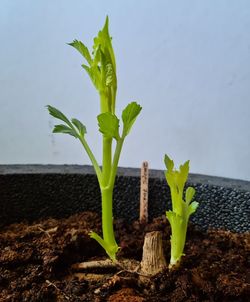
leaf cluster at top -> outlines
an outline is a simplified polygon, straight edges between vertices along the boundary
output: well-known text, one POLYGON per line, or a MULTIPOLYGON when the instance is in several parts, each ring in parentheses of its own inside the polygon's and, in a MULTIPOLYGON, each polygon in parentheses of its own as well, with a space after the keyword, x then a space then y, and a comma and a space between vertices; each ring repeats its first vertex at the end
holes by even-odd
POLYGON ((110 36, 108 27, 109 23, 108 17, 106 17, 106 21, 103 29, 99 31, 98 35, 94 39, 93 50, 91 54, 89 50, 80 40, 76 40, 68 44, 77 49, 87 62, 81 65, 86 71, 99 93, 105 100, 106 104, 102 104, 106 111, 113 113, 115 112, 115 102, 117 87, 116 64, 115 57, 112 45, 112 39, 110 36))

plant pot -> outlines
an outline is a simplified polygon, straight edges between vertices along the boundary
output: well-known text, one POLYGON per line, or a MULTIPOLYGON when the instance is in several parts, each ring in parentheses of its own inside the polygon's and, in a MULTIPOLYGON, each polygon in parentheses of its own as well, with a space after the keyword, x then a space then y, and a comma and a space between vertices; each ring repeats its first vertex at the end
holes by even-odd
MULTIPOLYGON (((0 240, 0 301, 214 301, 247 301, 249 286, 246 279, 247 267, 247 249, 249 245, 249 220, 250 182, 202 175, 190 175, 188 185, 192 185, 197 191, 196 200, 200 202, 199 210, 191 217, 192 224, 189 228, 185 250, 186 254, 179 270, 170 272, 166 269, 146 282, 141 281, 137 273, 127 272, 118 272, 116 268, 91 269, 87 272, 75 271, 72 267, 74 263, 96 258, 106 258, 105 254, 95 241, 87 237, 90 230, 101 233, 101 223, 100 219, 101 205, 99 188, 93 169, 88 166, 55 166, 25 165, 5 166, 1 165, 0 170, 0 223, 1 227, 0 240), (209 228, 225 230, 214 231, 209 228)), ((118 174, 114 194, 114 209, 116 236, 121 247, 119 256, 141 261, 143 240, 145 233, 156 230, 162 232, 164 251, 167 261, 170 255, 170 227, 164 216, 167 209, 171 209, 169 191, 162 171, 151 170, 149 182, 149 212, 150 222, 147 226, 138 224, 140 169, 120 168, 118 174)))

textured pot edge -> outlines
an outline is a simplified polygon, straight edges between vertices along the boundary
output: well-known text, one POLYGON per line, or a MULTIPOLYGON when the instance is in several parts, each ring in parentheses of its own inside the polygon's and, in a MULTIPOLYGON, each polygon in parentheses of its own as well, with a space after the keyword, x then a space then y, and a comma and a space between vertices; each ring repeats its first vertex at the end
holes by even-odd
MULTIPOLYGON (((87 174, 94 175, 95 173, 93 167, 89 165, 55 165, 50 164, 46 165, 34 164, 12 164, 10 165, 0 165, 0 175, 27 174, 80 174, 82 175, 87 174)), ((234 188, 238 190, 250 191, 250 181, 223 177, 206 175, 193 173, 190 173, 188 181, 190 183, 194 183, 207 184, 211 186, 225 187, 234 188)), ((140 177, 140 168, 119 167, 118 170, 117 176, 132 177, 140 177)), ((163 170, 149 169, 149 177, 152 178, 165 179, 164 172, 163 170)))

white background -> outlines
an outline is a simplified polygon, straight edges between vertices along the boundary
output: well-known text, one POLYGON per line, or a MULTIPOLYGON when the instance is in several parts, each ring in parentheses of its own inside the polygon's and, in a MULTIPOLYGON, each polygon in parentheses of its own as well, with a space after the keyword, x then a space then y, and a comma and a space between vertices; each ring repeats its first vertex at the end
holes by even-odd
POLYGON ((54 121, 47 113, 45 105, 50 104, 57 107, 70 117, 78 117, 88 128, 87 140, 92 147, 97 158, 101 159, 101 137, 98 132, 96 117, 99 111, 98 95, 81 66, 83 62, 81 56, 72 48, 65 43, 77 38, 92 47, 92 39, 103 25, 107 13, 110 18, 110 30, 117 59, 118 81, 117 114, 132 100, 137 100, 144 108, 125 144, 119 166, 138 167, 143 160, 148 160, 151 168, 164 169, 163 156, 166 152, 178 163, 191 159, 191 172, 250 180, 250 1, 236 0, 173 1, 147 0, 106 1, 26 0, 0 0, 0 164, 24 163, 55 164, 90 164, 79 143, 74 138, 64 135, 52 135, 51 131, 54 121))

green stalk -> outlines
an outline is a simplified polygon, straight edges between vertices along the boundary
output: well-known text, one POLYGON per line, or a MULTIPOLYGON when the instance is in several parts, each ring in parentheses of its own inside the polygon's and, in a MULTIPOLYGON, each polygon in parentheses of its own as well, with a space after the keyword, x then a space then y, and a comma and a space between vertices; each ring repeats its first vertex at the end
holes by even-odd
POLYGON ((116 260, 116 254, 119 248, 116 242, 114 233, 113 224, 113 186, 108 186, 110 178, 112 165, 112 139, 103 136, 103 160, 102 169, 103 181, 103 185, 100 185, 101 190, 102 208, 102 225, 103 239, 106 244, 106 251, 112 260, 116 260))
POLYGON ((90 159, 92 163, 96 173, 100 186, 102 185, 103 179, 102 172, 95 157, 90 148, 88 144, 84 138, 85 137, 78 136, 78 137, 90 159))
MULTIPOLYGON (((91 236, 99 242, 105 249, 107 253, 114 262, 116 259, 116 254, 119 248, 116 242, 113 226, 113 191, 115 180, 119 159, 124 140, 124 137, 118 140, 111 169, 109 170, 109 174, 108 179, 106 178, 104 182, 104 186, 99 186, 101 187, 102 207, 102 223, 103 239, 93 232, 91 236)), ((104 174, 104 169, 103 172, 104 174)))
POLYGON ((113 187, 107 187, 102 189, 101 188, 102 202, 102 222, 103 238, 109 247, 110 250, 118 250, 118 246, 115 239, 113 227, 113 199, 113 187))
POLYGON ((100 113, 97 117, 98 120, 99 130, 103 135, 102 160, 102 168, 100 167, 85 138, 85 134, 87 133, 86 126, 81 123, 78 119, 74 118, 70 120, 61 112, 52 106, 48 106, 49 113, 54 117, 62 121, 63 124, 56 125, 52 132, 68 134, 80 140, 90 159, 96 172, 101 193, 102 203, 102 224, 103 238, 94 232, 90 233, 91 238, 93 238, 102 246, 113 261, 116 261, 116 254, 119 248, 116 242, 113 227, 113 191, 118 164, 121 151, 125 136, 130 132, 132 126, 141 110, 141 106, 134 102, 132 102, 122 111, 123 131, 122 137, 120 137, 119 130, 119 120, 115 114, 116 95, 117 87, 116 66, 114 53, 112 45, 112 40, 109 34, 108 25, 109 21, 107 17, 103 28, 94 39, 93 51, 92 52, 80 41, 76 40, 68 44, 75 48, 82 55, 86 62, 82 66, 87 73, 98 92, 100 97, 100 113), (116 141, 116 147, 114 157, 112 154, 112 142, 114 138, 116 141))
POLYGON ((198 207, 198 203, 195 201, 191 202, 195 194, 195 189, 191 187, 187 187, 185 195, 185 200, 183 195, 184 187, 188 177, 189 169, 189 160, 180 166, 179 170, 174 170, 174 162, 166 154, 164 159, 167 170, 165 174, 167 182, 170 188, 172 205, 172 210, 167 211, 166 214, 168 220, 171 226, 171 257, 170 261, 169 268, 178 267, 180 264, 181 259, 184 254, 184 250, 186 239, 187 228, 190 215, 194 213, 198 207))
MULTIPOLYGON (((104 183, 102 184, 107 187, 109 179, 111 171, 112 159, 112 138, 108 138, 103 135, 103 146, 102 165, 102 170, 104 183)), ((101 113, 110 112, 109 104, 109 100, 105 93, 100 93, 100 105, 101 113)))
MULTIPOLYGON (((102 168, 102 179, 104 181, 100 184, 102 204, 102 223, 103 241, 100 242, 112 260, 116 260, 116 254, 119 248, 116 242, 114 233, 113 224, 113 191, 114 185, 109 185, 112 172, 113 172, 112 161, 112 138, 108 138, 103 134, 103 145, 102 168)), ((110 104, 110 100, 104 93, 100 93, 100 101, 101 113, 109 112, 111 111, 110 104)))
POLYGON ((110 177, 109 186, 113 188, 114 187, 115 179, 117 171, 119 160, 122 148, 124 141, 124 137, 121 137, 117 142, 117 143, 114 155, 112 167, 111 173, 110 177))
POLYGON ((106 186, 108 185, 109 177, 110 179, 112 160, 112 138, 106 138, 104 135, 103 137, 103 153, 102 164, 103 182, 104 180, 103 185, 106 186))
POLYGON ((184 254, 184 250, 186 239, 186 237, 188 222, 185 216, 181 216, 177 215, 173 212, 168 211, 166 214, 171 226, 171 256, 170 261, 169 268, 175 267, 175 268, 179 266, 181 259, 184 254))

